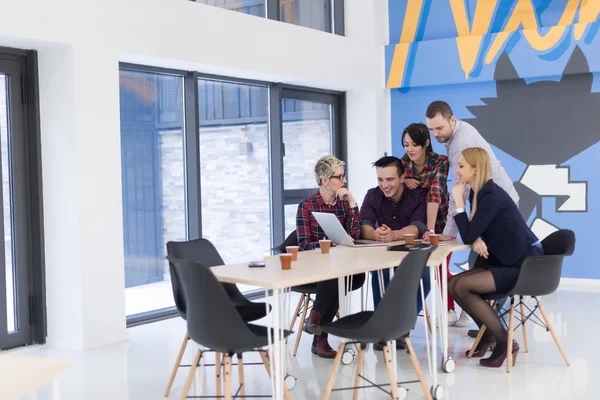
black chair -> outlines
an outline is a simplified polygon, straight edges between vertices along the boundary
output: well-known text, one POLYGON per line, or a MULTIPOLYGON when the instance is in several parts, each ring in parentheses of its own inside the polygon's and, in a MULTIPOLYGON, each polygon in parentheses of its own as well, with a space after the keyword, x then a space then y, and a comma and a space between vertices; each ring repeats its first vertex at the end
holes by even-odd
MULTIPOLYGON (((225 264, 214 246, 208 239, 197 239, 195 240, 180 242, 171 241, 167 243, 167 253, 169 257, 180 259, 190 259, 200 262, 209 267, 217 266, 225 264)), ((261 302, 254 303, 248 300, 239 290, 235 284, 226 283, 222 283, 226 293, 244 321, 249 322, 262 318, 267 314, 266 304, 261 302)), ((176 307, 181 317, 186 321, 187 307, 182 294, 182 287, 177 275, 174 271, 172 263, 169 261, 172 289, 176 307)), ((164 396, 168 397, 171 388, 179 368, 188 365, 181 365, 181 360, 186 349, 189 338, 188 332, 186 332, 171 374, 164 396)), ((220 365, 221 361, 221 355, 217 353, 215 356, 215 365, 220 365)), ((216 368, 217 372, 217 379, 220 379, 220 368, 216 368)))
MULTIPOLYGON (((232 399, 231 378, 231 357, 236 353, 238 362, 240 386, 235 396, 245 397, 242 353, 257 350, 269 374, 269 363, 267 350, 262 349, 268 344, 268 334, 286 337, 291 333, 287 331, 276 332, 271 328, 246 323, 234 306, 224 287, 216 278, 207 266, 192 260, 185 260, 168 257, 170 262, 174 265, 175 273, 178 277, 183 289, 183 293, 187 307, 186 319, 190 338, 200 345, 210 349, 205 351, 198 348, 180 399, 186 398, 202 355, 208 351, 225 354, 224 361, 225 390, 224 399, 232 399)), ((284 392, 286 399, 290 399, 289 393, 284 385, 284 392)))
POLYGON ((427 386, 408 334, 414 327, 417 319, 417 295, 422 272, 433 249, 427 249, 411 251, 402 261, 387 288, 381 301, 375 311, 365 311, 347 316, 321 327, 323 331, 353 341, 340 344, 322 400, 328 399, 332 391, 354 389, 354 400, 358 395, 359 383, 361 377, 360 373, 364 359, 364 352, 368 343, 386 342, 383 351, 391 388, 391 394, 380 387, 386 385, 376 385, 368 381, 371 385, 365 387, 376 387, 385 392, 392 395, 392 399, 399 399, 398 385, 391 359, 391 354, 388 342, 404 336, 410 355, 410 359, 427 400, 432 398, 427 386), (346 345, 359 343, 359 350, 354 387, 348 388, 333 389, 337 372, 346 345))
MULTIPOLYGON (((508 344, 512 343, 514 330, 522 324, 525 348, 525 352, 528 352, 528 343, 526 325, 526 321, 533 317, 538 321, 532 321, 550 332, 567 366, 570 364, 546 313, 537 297, 547 295, 555 292, 559 285, 564 257, 572 255, 574 251, 576 239, 573 230, 561 229, 551 234, 541 242, 545 255, 527 258, 523 263, 517 282, 512 290, 507 293, 495 293, 484 296, 484 299, 493 301, 492 307, 496 306, 497 301, 506 297, 510 297, 510 301, 508 336, 508 344), (521 323, 514 327, 515 296, 519 296, 520 315, 521 323), (523 301, 523 296, 530 296, 537 302, 532 310, 523 301), (544 321, 543 323, 536 314, 538 308, 544 321)), ((468 355, 470 359, 486 328, 482 326, 468 355)), ((507 372, 510 372, 512 364, 512 353, 508 351, 507 364, 507 372)))

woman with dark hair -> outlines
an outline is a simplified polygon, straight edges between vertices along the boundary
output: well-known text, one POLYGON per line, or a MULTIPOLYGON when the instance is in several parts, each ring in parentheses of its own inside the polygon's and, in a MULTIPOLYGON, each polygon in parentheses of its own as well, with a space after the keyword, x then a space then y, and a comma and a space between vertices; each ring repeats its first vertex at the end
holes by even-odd
MULTIPOLYGON (((447 178, 449 170, 449 162, 447 156, 433 152, 429 131, 426 125, 419 123, 413 123, 403 131, 401 139, 406 152, 402 159, 405 170, 405 183, 411 190, 419 187, 428 189, 427 204, 427 230, 423 236, 426 241, 431 233, 441 234, 445 226, 448 210, 449 195, 447 189, 447 178)), ((449 295, 448 300, 448 325, 454 325, 458 322, 464 323, 467 327, 471 322, 466 312, 457 322, 454 301, 449 295)), ((451 255, 446 259, 449 265, 451 255)), ((448 278, 452 276, 448 269, 448 278)), ((456 326, 464 326, 460 324, 456 326)))

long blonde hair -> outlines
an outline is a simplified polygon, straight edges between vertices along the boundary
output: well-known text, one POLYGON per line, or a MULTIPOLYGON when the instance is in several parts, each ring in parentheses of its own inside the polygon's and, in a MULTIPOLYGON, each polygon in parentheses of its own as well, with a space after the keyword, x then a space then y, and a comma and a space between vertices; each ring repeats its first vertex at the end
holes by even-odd
POLYGON ((491 179, 491 164, 489 155, 485 149, 477 147, 465 149, 462 153, 465 162, 475 169, 475 181, 471 188, 474 193, 469 220, 471 220, 475 214, 477 209, 477 196, 479 191, 483 186, 486 183, 491 179))

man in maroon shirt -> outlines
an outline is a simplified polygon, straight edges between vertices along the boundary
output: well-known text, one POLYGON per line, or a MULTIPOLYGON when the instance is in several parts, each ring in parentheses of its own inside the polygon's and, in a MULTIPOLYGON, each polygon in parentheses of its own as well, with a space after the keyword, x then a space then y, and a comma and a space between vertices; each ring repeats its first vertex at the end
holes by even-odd
MULTIPOLYGON (((404 184, 404 169, 400 159, 393 156, 387 156, 379 159, 373 164, 377 171, 378 186, 369 190, 365 196, 360 212, 362 238, 386 242, 390 242, 404 239, 404 234, 414 234, 416 238, 420 238, 427 229, 426 224, 427 201, 428 190, 421 188, 410 190, 404 184)), ((379 281, 377 272, 371 272, 374 305, 376 308, 381 299, 379 281)), ((429 271, 426 267, 422 276, 426 298, 430 289, 429 271)), ((385 287, 389 284, 389 269, 384 269, 382 273, 385 287)), ((422 308, 421 293, 419 288, 417 302, 418 313, 422 308)), ((397 340, 397 348, 404 348, 403 340, 397 340)), ((379 350, 383 347, 375 345, 374 349, 379 350)))
MULTIPOLYGON (((320 158, 315 167, 315 177, 319 188, 317 192, 309 196, 299 204, 296 220, 296 229, 300 250, 311 250, 319 247, 319 240, 325 238, 324 234, 312 212, 326 212, 335 214, 345 229, 354 239, 358 239, 360 232, 360 220, 357 202, 345 186, 346 181, 344 169, 344 162, 331 155, 320 158)), ((303 329, 314 335, 313 343, 311 349, 312 353, 324 358, 334 358, 337 352, 330 347, 327 338, 327 334, 321 331, 320 325, 332 322, 339 308, 338 291, 338 279, 318 282, 316 295, 310 315, 303 329)), ((357 274, 352 277, 352 290, 356 290, 364 284, 366 274, 357 274)), ((348 278, 345 287, 349 286, 348 278)))

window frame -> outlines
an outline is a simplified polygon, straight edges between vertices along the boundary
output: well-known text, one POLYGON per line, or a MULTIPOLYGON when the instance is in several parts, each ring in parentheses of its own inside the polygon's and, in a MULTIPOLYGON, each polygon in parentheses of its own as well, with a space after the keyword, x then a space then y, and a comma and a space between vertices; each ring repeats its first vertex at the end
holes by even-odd
MULTIPOLYGON (((344 11, 344 0, 329 0, 332 12, 331 21, 332 30, 330 32, 322 31, 323 32, 330 33, 341 36, 345 36, 344 11)), ((265 0, 265 18, 268 19, 285 23, 287 23, 281 20, 280 10, 281 8, 281 0, 265 0)), ((210 5, 210 6, 224 8, 214 5, 210 5)), ((188 0, 194 2, 198 2, 195 0, 188 0)), ((304 27, 308 29, 315 29, 308 27, 304 27)))
MULTIPOLYGON (((345 92, 284 84, 279 82, 273 82, 240 78, 182 70, 120 62, 118 71, 146 72, 181 76, 184 80, 184 114, 183 119, 186 198, 186 227, 187 235, 190 240, 202 237, 202 185, 200 173, 200 162, 199 129, 200 125, 198 80, 203 79, 238 84, 261 86, 268 88, 267 121, 269 129, 269 174, 270 186, 271 248, 283 241, 285 233, 285 219, 284 206, 295 200, 300 194, 293 190, 284 191, 283 180, 283 147, 281 98, 288 98, 329 103, 332 107, 333 147, 335 155, 344 160, 347 158, 347 140, 345 116, 345 92)), ((178 315, 175 306, 126 316, 127 327, 129 327, 173 317, 178 315)), ((264 297, 264 290, 260 289, 243 293, 250 299, 264 297)))

